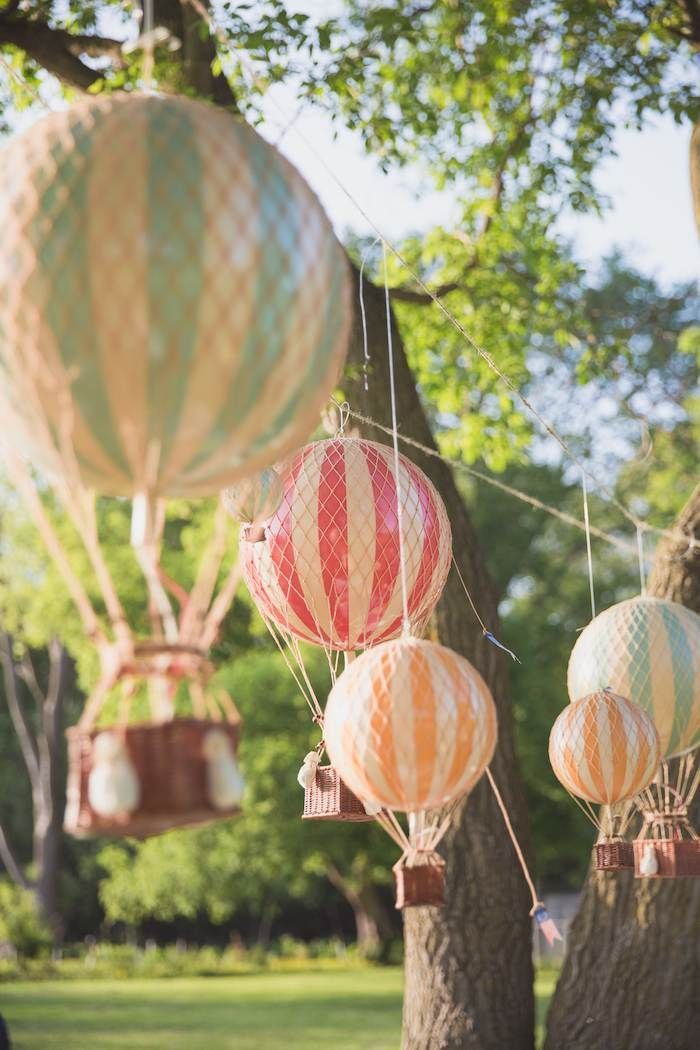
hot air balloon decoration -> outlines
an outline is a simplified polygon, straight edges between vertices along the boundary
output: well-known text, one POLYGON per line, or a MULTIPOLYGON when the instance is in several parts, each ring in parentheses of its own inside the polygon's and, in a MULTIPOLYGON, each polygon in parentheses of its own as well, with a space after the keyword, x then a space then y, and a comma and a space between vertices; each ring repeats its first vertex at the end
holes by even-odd
POLYGON ((660 876, 677 874, 691 866, 700 875, 700 842, 688 818, 689 807, 700 785, 700 771, 696 766, 697 747, 700 742, 700 617, 682 605, 661 598, 637 597, 619 603, 599 614, 581 633, 571 653, 568 671, 569 694, 572 699, 584 691, 606 684, 642 707, 652 719, 659 733, 662 762, 658 777, 642 791, 636 801, 644 819, 638 845, 634 846, 637 862, 641 859, 650 836, 665 844, 658 847, 660 876), (670 775, 668 760, 678 757, 678 773, 670 775), (678 863, 663 860, 677 853, 678 863))
POLYGON ((370 648, 347 667, 330 692, 324 723, 324 741, 334 769, 354 793, 381 808, 379 820, 404 851, 395 871, 397 883, 397 907, 441 902, 444 883, 444 865, 435 850, 447 829, 452 810, 476 784, 492 758, 497 736, 496 710, 489 689, 475 668, 462 656, 434 642, 406 636, 370 648), (394 811, 407 813, 408 833, 400 825, 394 811))
POLYGON ((208 495, 269 465, 296 447, 313 429, 340 371, 350 324, 350 284, 346 258, 314 194, 292 165, 248 126, 216 106, 182 97, 118 93, 84 99, 67 109, 53 112, 13 139, 4 150, 0 186, 0 319, 3 422, 33 451, 32 460, 52 474, 76 476, 103 494, 189 497, 208 495))
POLYGON ((632 799, 649 784, 657 772, 661 757, 658 733, 651 719, 638 705, 606 688, 570 703, 558 716, 552 728, 549 743, 549 757, 555 775, 570 794, 576 798, 600 833, 593 852, 598 870, 620 870, 633 867, 632 846, 623 837, 633 812, 632 799), (596 814, 593 805, 602 807, 600 815, 596 814))
POLYGON ((167 513, 166 499, 214 496, 222 487, 239 485, 292 450, 312 431, 342 365, 350 327, 350 281, 346 258, 317 199, 293 167, 250 128, 216 106, 174 96, 117 94, 84 99, 39 121, 3 149, 0 179, 0 405, 4 459, 99 651, 102 674, 71 737, 71 794, 66 824, 77 833, 143 834, 237 810, 241 786, 235 758, 239 720, 229 697, 218 703, 206 655, 237 589, 238 569, 233 565, 218 581, 228 545, 226 512, 221 507, 190 594, 162 570, 160 550, 167 513), (94 494, 132 498, 132 543, 146 582, 152 635, 135 637, 100 547, 94 494), (48 477, 84 544, 106 608, 107 625, 97 614, 60 541, 25 458, 48 477), (132 694, 145 688, 150 701, 150 718, 142 727, 128 723, 132 694), (181 788, 188 783, 168 811, 156 797, 161 787, 181 788), (121 715, 112 726, 103 723, 115 691, 122 695, 121 715), (173 696, 178 690, 197 726, 185 725, 173 696), (223 736, 211 738, 211 726, 221 726, 223 736), (140 783, 126 790, 132 772, 140 783))
MULTIPOLYGON (((337 675, 339 654, 347 666, 358 651, 398 635, 403 629, 401 554, 403 550, 407 592, 407 609, 411 627, 419 631, 426 623, 443 588, 451 562, 451 530, 442 500, 425 474, 404 456, 399 457, 398 487, 392 450, 375 442, 341 435, 305 446, 280 467, 283 495, 278 510, 265 524, 263 536, 251 543, 250 530, 243 529, 240 546, 243 574, 251 594, 269 629, 298 667, 298 678, 317 724, 323 725, 323 708, 311 689, 299 642, 305 641, 324 648, 333 681, 337 675), (399 504, 401 509, 401 543, 399 535, 399 504)), ((372 819, 373 814, 330 766, 317 766, 305 788, 304 819, 372 819)))

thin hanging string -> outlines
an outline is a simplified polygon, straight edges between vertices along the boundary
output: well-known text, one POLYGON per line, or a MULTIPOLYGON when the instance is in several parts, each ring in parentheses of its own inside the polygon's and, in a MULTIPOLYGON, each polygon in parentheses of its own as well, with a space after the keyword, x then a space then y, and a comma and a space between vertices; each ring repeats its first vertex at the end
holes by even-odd
POLYGON ((399 553, 401 576, 401 590, 403 613, 403 631, 406 636, 410 633, 411 628, 408 610, 408 594, 403 525, 403 511, 400 480, 400 469, 396 399, 391 309, 388 282, 386 245, 382 244, 383 258, 388 355, 389 365, 389 377, 394 458, 394 470, 397 505, 397 517, 399 544, 399 553))
POLYGON ((582 485, 583 497, 584 519, 586 542, 588 570, 592 618, 594 619, 596 614, 592 558, 588 500, 586 474, 582 471, 582 485))
POLYGON ((364 272, 368 254, 378 242, 380 238, 375 238, 371 245, 362 253, 359 275, 359 301, 361 316, 363 339, 363 369, 364 391, 368 392, 368 370, 370 359, 368 344, 368 336, 364 295, 364 272))
POLYGON ((640 596, 646 597, 646 573, 644 547, 644 538, 643 529, 637 525, 636 533, 639 569, 640 583, 640 596))
POLYGON ((150 93, 154 90, 154 17, 153 0, 144 0, 143 7, 143 20, 141 37, 144 51, 143 66, 143 90, 150 93))
POLYGON ((474 614, 481 627, 484 638, 496 647, 510 655, 514 661, 521 663, 518 657, 509 649, 499 641, 491 631, 489 631, 478 611, 463 578, 457 562, 452 552, 452 563, 456 571, 462 587, 474 614))
POLYGON ((511 822, 505 805, 490 769, 487 767, 486 774, 500 810, 509 835, 521 867, 532 898, 532 908, 530 914, 534 914, 535 910, 543 905, 538 897, 537 892, 526 861, 511 822))

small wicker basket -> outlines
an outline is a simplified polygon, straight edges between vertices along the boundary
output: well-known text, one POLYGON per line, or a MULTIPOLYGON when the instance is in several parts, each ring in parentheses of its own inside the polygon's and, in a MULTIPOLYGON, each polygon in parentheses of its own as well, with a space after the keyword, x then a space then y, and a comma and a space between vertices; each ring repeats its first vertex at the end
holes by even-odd
POLYGON ((320 766, 317 770, 313 783, 304 792, 304 804, 302 819, 309 820, 333 820, 355 822, 372 821, 375 817, 368 815, 363 804, 344 783, 332 766, 320 766))
POLYGON ((445 862, 435 851, 419 851, 410 862, 404 857, 393 866, 396 888, 396 908, 400 910, 409 907, 430 905, 439 907, 444 904, 445 888, 445 862))
POLYGON ((635 878, 663 878, 700 877, 700 839, 693 838, 685 839, 679 837, 667 839, 638 839, 633 842, 635 869, 635 878), (641 873, 641 863, 644 850, 651 842, 654 847, 654 851, 659 871, 652 875, 646 875, 641 873))
POLYGON ((593 854, 595 869, 599 871, 621 871, 634 869, 634 852, 632 843, 619 839, 609 839, 611 840, 597 842, 594 847, 593 854))

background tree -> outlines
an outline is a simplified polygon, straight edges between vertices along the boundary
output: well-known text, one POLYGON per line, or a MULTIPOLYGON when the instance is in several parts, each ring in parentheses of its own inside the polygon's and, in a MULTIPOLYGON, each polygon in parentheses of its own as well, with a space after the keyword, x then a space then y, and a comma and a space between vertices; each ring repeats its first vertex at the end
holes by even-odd
MULTIPOLYGON (((312 101, 319 99, 360 135, 386 166, 420 160, 440 184, 452 187, 464 204, 457 231, 438 230, 405 246, 412 270, 436 287, 499 366, 522 387, 539 378, 537 349, 543 339, 563 351, 573 345, 584 360, 588 331, 570 295, 581 275, 555 232, 560 211, 600 207, 592 178, 598 161, 607 154, 617 113, 639 126, 648 112, 669 112, 694 122, 699 111, 687 46, 697 20, 695 4, 539 2, 441 2, 426 6, 345 4, 339 18, 314 27, 302 16, 290 16, 279 2, 227 13, 223 24, 236 47, 254 57, 263 73, 251 90, 234 56, 227 90, 208 35, 195 32, 188 3, 159 0, 155 17, 184 43, 179 57, 158 54, 158 78, 177 87, 188 86, 256 120, 264 80, 286 78, 312 101)), ((526 903, 518 870, 493 803, 481 785, 445 843, 451 874, 445 915, 413 914, 407 924, 406 1046, 530 1046, 532 1041, 531 971, 526 903)), ((479 456, 498 468, 517 458, 532 436, 517 399, 499 384, 482 356, 458 338, 411 277, 392 264, 390 272, 399 325, 394 328, 402 432, 430 446, 430 427, 403 350, 402 335, 433 425, 446 431, 442 446, 472 462, 479 456), (430 328, 432 340, 413 346, 413 333, 430 328)), ((36 84, 42 66, 74 86, 96 90, 135 83, 138 59, 125 60, 114 35, 105 36, 106 12, 117 25, 121 5, 65 6, 10 3, 1 11, 0 42, 19 71, 36 84)), ((523 831, 523 802, 514 759, 504 663, 465 614, 463 596, 452 578, 436 616, 441 639, 469 656, 485 674, 497 699, 501 731, 495 770, 519 829, 523 831)), ((443 493, 453 522, 460 568, 490 627, 497 630, 497 598, 473 527, 450 472, 430 457, 417 457, 443 493)), ((372 368, 368 392, 359 380, 363 347, 356 331, 346 385, 354 403, 380 422, 386 420, 386 352, 382 290, 369 285, 367 295, 372 368)))

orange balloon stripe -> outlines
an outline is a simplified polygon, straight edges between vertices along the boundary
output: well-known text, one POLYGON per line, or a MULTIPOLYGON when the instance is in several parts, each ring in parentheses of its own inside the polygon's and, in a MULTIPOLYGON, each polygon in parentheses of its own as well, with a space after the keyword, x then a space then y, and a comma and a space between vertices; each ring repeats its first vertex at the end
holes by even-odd
POLYGON ((592 712, 590 708, 584 711, 584 717, 582 727, 582 737, 584 760, 586 762, 591 782, 598 796, 609 802, 601 759, 599 735, 596 716, 596 712, 592 712))
POLYGON ((393 722, 394 700, 390 683, 393 676, 392 653, 383 652, 372 679, 371 691, 374 699, 369 729, 374 740, 377 757, 388 785, 393 792, 402 799, 406 797, 406 793, 398 763, 394 741, 394 729, 393 722))
MULTIPOLYGON (((474 710, 472 703, 464 706, 462 716, 457 720, 453 740, 453 749, 452 760, 444 782, 444 796, 449 796, 458 790, 468 790, 472 784, 463 785, 464 774, 472 756, 477 735, 477 728, 474 710)), ((470 683, 464 681, 456 661, 446 661, 445 665, 450 677, 450 686, 453 694, 457 695, 460 689, 470 688, 470 683)), ((491 711, 487 708, 487 716, 491 716, 491 711)), ((491 735, 488 731, 492 727, 487 726, 487 735, 491 735)))
MULTIPOLYGON (((619 797, 624 787, 628 771, 626 737, 624 722, 619 707, 606 694, 605 709, 608 725, 609 739, 611 751, 610 758, 612 769, 612 782, 608 791, 612 798, 619 797)), ((631 735, 630 744, 633 744, 637 735, 636 730, 631 735)))
POLYGON ((435 774, 435 759, 437 751, 437 698, 435 693, 432 673, 424 653, 417 648, 409 651, 409 671, 411 679, 414 747, 417 790, 422 797, 430 794, 435 774))

